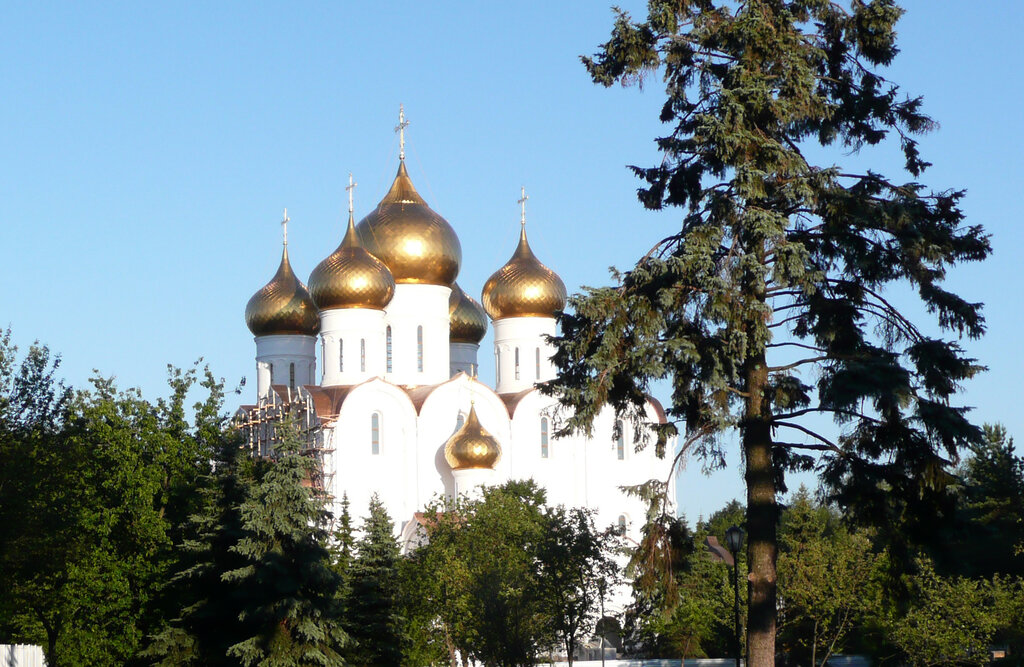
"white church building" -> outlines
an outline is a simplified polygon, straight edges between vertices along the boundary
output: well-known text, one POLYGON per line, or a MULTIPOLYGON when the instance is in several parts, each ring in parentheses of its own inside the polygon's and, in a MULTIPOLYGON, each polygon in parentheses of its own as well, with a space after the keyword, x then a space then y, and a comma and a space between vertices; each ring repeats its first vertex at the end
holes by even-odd
MULTIPOLYGON (((554 378, 553 349, 545 337, 556 332, 555 314, 566 306, 564 281, 535 256, 527 239, 524 193, 522 226, 517 244, 509 237, 510 259, 483 284, 479 303, 457 283, 463 251, 455 229, 416 192, 404 162, 404 137, 396 176, 386 196, 356 225, 349 182, 349 222, 340 244, 313 269, 305 286, 289 263, 286 232, 281 262, 272 280, 253 295, 245 309, 246 322, 256 340, 257 404, 242 407, 242 415, 273 412, 274 406, 303 401, 322 441, 323 488, 336 504, 346 493, 354 516, 363 516, 372 493, 379 494, 407 547, 416 532, 417 514, 435 498, 473 492, 474 487, 530 478, 546 490, 549 503, 594 508, 599 529, 616 524, 628 539, 639 540, 645 509, 642 502, 621 492, 620 487, 669 477, 671 458, 659 459, 651 447, 635 452, 628 423, 616 437, 612 411, 603 411, 591 437, 553 437, 555 399, 540 394, 534 384, 554 378), (494 330, 494 351, 482 361, 495 364, 495 387, 478 381, 479 347, 490 325, 494 330)), ((666 419, 660 404, 652 398, 647 408, 651 422, 666 419)))

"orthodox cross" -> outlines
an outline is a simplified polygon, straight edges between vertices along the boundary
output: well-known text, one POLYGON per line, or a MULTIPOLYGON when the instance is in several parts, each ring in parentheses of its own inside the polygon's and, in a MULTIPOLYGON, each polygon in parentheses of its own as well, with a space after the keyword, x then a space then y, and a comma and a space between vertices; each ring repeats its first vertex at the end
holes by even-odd
POLYGON ((348 209, 350 214, 354 212, 353 197, 354 190, 357 185, 354 181, 352 173, 350 171, 349 178, 349 185, 345 189, 348 193, 348 209))
POLYGON ((525 187, 521 187, 521 197, 518 201, 521 207, 521 225, 525 227, 525 212, 526 202, 529 198, 525 193, 525 187))
POLYGON ((400 159, 404 161, 405 155, 404 149, 405 143, 405 139, 404 132, 409 123, 405 118, 404 113, 404 105, 400 104, 399 124, 395 127, 395 131, 399 133, 400 145, 400 159))
POLYGON ((284 209, 283 218, 281 223, 283 230, 283 245, 287 247, 287 225, 290 220, 287 212, 287 208, 284 209))

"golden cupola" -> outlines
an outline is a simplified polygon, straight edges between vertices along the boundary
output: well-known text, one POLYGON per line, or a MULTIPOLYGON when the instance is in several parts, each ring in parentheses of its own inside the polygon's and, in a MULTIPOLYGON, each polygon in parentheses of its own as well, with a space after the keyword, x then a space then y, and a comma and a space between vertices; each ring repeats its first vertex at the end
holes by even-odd
POLYGON ((356 230, 350 204, 348 227, 342 242, 334 252, 318 264, 311 274, 309 282, 311 296, 320 310, 353 308, 383 310, 391 300, 395 289, 395 281, 389 268, 362 245, 356 230))
POLYGON ((425 284, 452 286, 459 272, 462 255, 460 242, 454 230, 446 220, 430 208, 416 190, 407 172, 404 159, 401 159, 396 177, 390 189, 375 210, 362 219, 356 228, 366 248, 389 267, 397 284, 425 284))
POLYGON ((486 313, 494 320, 517 317, 553 317, 555 313, 564 309, 567 297, 565 285, 560 277, 536 258, 528 243, 524 220, 522 225, 518 246, 509 261, 489 278, 483 287, 482 302, 486 313))
POLYGON ((280 265, 271 281, 254 294, 247 303, 245 313, 246 325, 256 337, 272 335, 297 335, 314 336, 319 332, 320 324, 318 311, 308 290, 294 273, 290 265, 287 249, 287 242, 285 242, 280 265))
POLYGON ((474 406, 472 406, 463 426, 450 437, 445 446, 445 458, 453 470, 476 469, 494 469, 501 456, 501 449, 496 439, 481 426, 474 406))
POLYGON ((487 318, 482 306, 468 295, 456 282, 453 286, 449 300, 450 343, 464 343, 479 344, 486 334, 488 326, 487 318))

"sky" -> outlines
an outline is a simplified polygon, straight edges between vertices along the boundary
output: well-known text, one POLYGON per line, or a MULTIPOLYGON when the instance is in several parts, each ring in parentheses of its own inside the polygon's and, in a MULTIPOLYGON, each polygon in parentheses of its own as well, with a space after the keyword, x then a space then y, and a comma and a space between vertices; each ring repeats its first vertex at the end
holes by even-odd
MULTIPOLYGON (((576 292, 584 285, 608 284, 608 267, 627 268, 660 237, 679 227, 680 211, 646 212, 635 201, 638 184, 625 165, 651 166, 660 161, 652 140, 664 130, 656 118, 665 95, 656 76, 641 89, 592 85, 578 58, 607 40, 614 16, 605 2, 570 2, 478 3, 432 2, 0 3, 0 207, 0 240, 7 250, 0 266, 0 327, 10 326, 22 348, 39 339, 62 357, 62 373, 71 385, 84 386, 94 369, 154 399, 165 394, 166 365, 188 366, 201 357, 231 388, 247 377, 242 395, 229 395, 227 409, 254 400, 256 347, 242 317, 247 299, 273 276, 280 258, 282 208, 289 210, 289 251, 294 269, 303 278, 336 247, 344 230, 347 174, 354 173, 357 220, 383 197, 397 167, 398 104, 406 105, 408 170, 421 195, 457 230, 464 251, 459 284, 478 299, 484 281, 512 255, 518 232, 520 186, 526 187, 528 230, 534 252, 576 292)), ((1023 228, 1021 197, 1024 4, 1012 1, 913 0, 898 27, 902 52, 886 74, 911 95, 920 95, 941 128, 921 140, 922 153, 935 164, 921 180, 935 190, 964 189, 967 223, 984 225, 995 250, 987 262, 955 268, 948 284, 970 300, 984 301, 989 334, 964 346, 990 370, 966 384, 962 399, 978 422, 1001 422, 1024 438, 1024 411, 1020 408, 1023 228)), ((679 480, 680 509, 693 520, 742 495, 738 453, 726 469, 707 476, 691 461, 679 480)), ((822 161, 866 166, 896 177, 900 164, 895 151, 882 149, 858 154, 821 153, 822 161)), ((480 347, 481 380, 493 383, 490 334, 480 347)), ((642 2, 620 2, 638 17, 645 15, 642 2)))

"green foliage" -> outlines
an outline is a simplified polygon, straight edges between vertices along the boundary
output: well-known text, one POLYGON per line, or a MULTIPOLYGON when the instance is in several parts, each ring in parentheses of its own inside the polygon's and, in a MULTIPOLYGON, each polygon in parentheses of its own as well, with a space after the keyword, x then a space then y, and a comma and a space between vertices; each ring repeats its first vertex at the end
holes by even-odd
POLYGON ((542 611, 565 652, 569 665, 573 665, 575 649, 594 627, 601 600, 617 583, 617 566, 609 553, 612 539, 611 535, 599 533, 594 524, 592 510, 559 506, 546 510, 546 533, 539 545, 537 556, 544 595, 542 611))
POLYGON ((1016 454, 1013 442, 1001 425, 984 425, 985 438, 964 461, 958 471, 963 483, 957 505, 957 521, 949 527, 943 548, 933 552, 937 567, 940 571, 968 576, 990 577, 996 574, 1024 576, 1024 459, 1016 454))
POLYGON ((202 384, 208 389, 208 399, 196 406, 193 425, 186 420, 185 398, 197 381, 198 369, 170 372, 171 397, 151 405, 135 389, 120 393, 109 379, 95 377, 90 391, 71 392, 56 379, 58 363, 44 346, 33 345, 20 363, 7 331, 0 340, 0 588, 6 592, 0 605, 0 629, 4 641, 42 644, 49 664, 117 665, 132 663, 144 636, 160 627, 167 613, 156 594, 174 563, 173 545, 180 523, 196 504, 193 487, 209 461, 207 434, 220 428, 221 385, 205 369, 202 384))
POLYGON ((354 642, 345 653, 347 661, 355 665, 391 666, 401 664, 404 643, 402 620, 398 614, 398 572, 399 549, 393 533, 393 524, 379 498, 374 494, 370 501, 368 515, 363 521, 359 538, 355 543, 356 558, 352 563, 348 578, 350 590, 345 605, 345 627, 354 642))
POLYGON ((324 509, 322 500, 313 496, 308 483, 313 460, 301 453, 303 444, 296 429, 289 422, 279 425, 273 458, 258 477, 239 509, 242 521, 242 538, 229 549, 244 558, 244 566, 223 573, 221 578, 237 587, 246 601, 238 617, 248 637, 228 648, 228 653, 246 666, 285 667, 304 665, 344 665, 339 650, 347 639, 339 619, 335 592, 339 584, 339 575, 330 567, 330 555, 326 546, 328 513, 324 509))
POLYGON ((1022 591, 1020 584, 1013 585, 1003 579, 977 580, 959 577, 940 577, 934 570, 929 562, 923 561, 919 563, 920 571, 912 580, 914 603, 907 613, 892 619, 889 630, 893 641, 903 652, 906 660, 912 665, 981 665, 990 663, 988 649, 997 631, 1022 621, 1020 602, 1022 591))
POLYGON ((832 655, 843 652, 846 642, 879 602, 883 563, 880 556, 876 554, 870 537, 864 531, 848 531, 835 509, 814 503, 806 489, 800 488, 783 514, 778 568, 780 595, 779 645, 797 664, 824 665, 832 655))
POLYGON ((543 653, 560 644, 565 651, 592 632, 602 593, 614 584, 610 552, 615 542, 609 535, 596 532, 590 511, 547 506, 544 492, 531 481, 510 481, 499 487, 485 487, 479 496, 431 506, 425 514, 425 527, 429 542, 412 553, 407 573, 421 602, 413 612, 436 629, 434 643, 419 642, 421 650, 435 661, 461 653, 462 658, 505 667, 533 665, 543 653))
MULTIPOLYGON (((653 232, 652 247, 613 287, 591 289, 570 299, 571 311, 560 317, 562 336, 555 338, 559 377, 547 386, 571 410, 560 432, 586 430, 606 403, 642 428, 650 383, 662 379, 672 384, 671 419, 686 422, 681 455, 698 454, 713 468, 723 462, 722 433, 735 428, 743 442, 748 492, 752 664, 769 665, 774 659, 777 494, 785 491, 784 472, 818 466, 834 500, 860 520, 878 525, 889 542, 933 537, 938 516, 952 509, 950 465, 964 448, 980 444, 983 435, 951 401, 962 383, 982 369, 953 340, 941 338, 913 323, 891 293, 909 286, 934 320, 931 328, 956 336, 979 337, 985 329, 980 307, 942 287, 948 270, 959 262, 983 260, 991 249, 982 228, 963 225, 960 191, 930 191, 917 180, 929 164, 920 157, 915 136, 934 127, 917 98, 906 97, 878 72, 897 55, 895 24, 902 12, 891 0, 839 3, 798 0, 726 2, 711 0, 650 0, 646 22, 618 11, 611 37, 595 57, 582 59, 594 82, 631 84, 660 73, 667 97, 659 118, 670 127, 656 142, 663 155, 656 167, 632 169, 644 183, 638 198, 647 208, 682 207, 681 227, 653 232), (808 160, 814 144, 849 152, 887 141, 896 140, 904 153, 907 181, 808 160), (815 429, 814 415, 832 417, 839 437, 815 429)), ((650 424, 661 450, 675 425, 650 424)))
MULTIPOLYGON (((701 521, 692 533, 683 518, 675 519, 669 530, 674 548, 671 585, 666 585, 664 576, 633 579, 633 601, 625 613, 625 650, 628 655, 639 657, 678 658, 729 657, 734 656, 734 593, 731 568, 721 561, 714 559, 704 545, 704 541, 712 535, 725 545, 725 529, 732 525, 742 525, 743 507, 734 501, 705 521, 701 521)), ((647 552, 642 541, 634 556, 634 568, 638 556, 647 552)), ((645 558, 651 568, 659 567, 657 559, 645 558)), ((745 599, 741 603, 741 616, 745 615, 745 599)), ((740 569, 746 563, 740 553, 740 569)))

